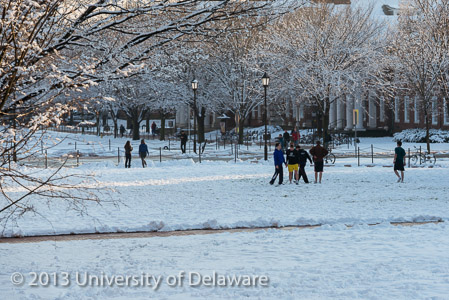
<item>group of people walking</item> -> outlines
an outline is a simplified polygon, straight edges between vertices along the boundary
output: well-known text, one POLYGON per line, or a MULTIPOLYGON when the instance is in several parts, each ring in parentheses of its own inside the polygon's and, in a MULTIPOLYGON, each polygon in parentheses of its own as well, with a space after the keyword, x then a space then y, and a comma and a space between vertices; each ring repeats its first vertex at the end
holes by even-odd
POLYGON ((322 147, 320 141, 317 141, 315 146, 310 149, 310 155, 306 150, 302 149, 300 145, 296 145, 292 142, 286 152, 286 159, 284 158, 284 154, 281 143, 277 142, 275 146, 275 150, 273 154, 275 167, 275 172, 269 184, 274 184, 276 178, 279 178, 279 185, 283 184, 283 164, 288 168, 289 176, 289 181, 291 184, 293 179, 297 185, 302 177, 305 183, 309 183, 305 168, 308 159, 310 165, 314 165, 315 173, 315 183, 321 183, 324 163, 323 160, 328 153, 326 149, 322 147))

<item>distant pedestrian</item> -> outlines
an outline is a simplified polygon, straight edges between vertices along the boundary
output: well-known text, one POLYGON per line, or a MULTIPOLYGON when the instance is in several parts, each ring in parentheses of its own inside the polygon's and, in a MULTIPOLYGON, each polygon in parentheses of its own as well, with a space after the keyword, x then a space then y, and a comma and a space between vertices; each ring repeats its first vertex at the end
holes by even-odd
POLYGON ((279 143, 280 143, 281 147, 281 150, 284 154, 284 139, 282 134, 278 134, 280 135, 276 138, 276 142, 279 143))
POLYGON ((154 136, 156 135, 156 131, 157 127, 156 122, 155 124, 154 120, 151 126, 152 135, 154 136))
POLYGON ((297 131, 297 127, 294 127, 294 128, 291 133, 291 137, 292 141, 293 142, 295 147, 298 145, 300 137, 300 134, 298 130, 297 131))
POLYGON ((311 166, 313 164, 310 156, 308 152, 301 148, 300 145, 297 145, 296 148, 296 152, 298 156, 299 170, 298 183, 301 178, 302 177, 305 183, 309 183, 307 175, 305 171, 305 167, 308 159, 310 163, 311 166))
POLYGON ((146 146, 145 142, 143 138, 141 141, 141 144, 139 146, 139 156, 141 159, 142 163, 142 167, 144 168, 148 165, 147 164, 145 160, 146 156, 150 154, 149 153, 147 145, 146 146))
POLYGON ((313 183, 318 183, 318 172, 319 174, 319 182, 320 184, 322 180, 322 176, 324 164, 323 158, 328 154, 328 152, 325 148, 321 147, 321 145, 320 141, 316 141, 316 146, 312 147, 310 151, 309 151, 313 158, 314 163, 315 175, 315 182, 313 183))
POLYGON ((283 136, 284 146, 283 148, 287 149, 290 142, 290 135, 287 130, 285 130, 283 136))
POLYGON ((120 131, 121 137, 123 137, 126 131, 125 127, 122 125, 120 125, 120 131))
POLYGON ((279 176, 279 184, 277 185, 281 185, 283 182, 283 167, 282 163, 286 165, 283 152, 281 150, 281 145, 280 143, 276 143, 275 148, 275 150, 273 154, 274 158, 275 170, 275 172, 270 182, 271 186, 275 181, 278 176, 279 176))
POLYGON ((406 153, 404 149, 401 147, 403 142, 399 141, 397 143, 397 147, 395 148, 394 163, 394 171, 396 175, 398 178, 397 182, 403 182, 404 180, 404 169, 406 153), (398 171, 401 171, 401 175, 399 175, 398 171))
POLYGON ((182 130, 180 136, 181 146, 181 150, 183 154, 186 153, 186 145, 188 138, 187 134, 182 130))
POLYGON ((127 141, 124 147, 125 149, 125 168, 130 168, 131 164, 131 161, 132 157, 131 153, 133 149, 133 147, 131 145, 130 141, 127 141))
POLYGON ((286 158, 289 175, 289 182, 291 185, 293 177, 294 174, 294 179, 296 184, 298 184, 298 155, 293 143, 291 143, 289 148, 286 152, 286 158))

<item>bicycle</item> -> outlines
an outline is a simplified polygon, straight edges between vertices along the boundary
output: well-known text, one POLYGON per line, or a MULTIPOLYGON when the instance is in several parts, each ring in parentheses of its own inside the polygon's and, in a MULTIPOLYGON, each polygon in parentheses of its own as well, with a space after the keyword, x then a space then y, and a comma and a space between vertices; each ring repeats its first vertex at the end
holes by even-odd
POLYGON ((436 157, 434 153, 428 153, 427 151, 421 152, 419 150, 416 146, 413 147, 417 150, 416 151, 412 156, 411 154, 410 160, 413 165, 415 165, 419 162, 421 164, 427 164, 425 163, 435 164, 436 161, 436 157))
POLYGON ((332 149, 330 148, 328 148, 328 153, 324 158, 325 163, 328 164, 328 163, 335 164, 336 158, 336 156, 332 153, 332 149))

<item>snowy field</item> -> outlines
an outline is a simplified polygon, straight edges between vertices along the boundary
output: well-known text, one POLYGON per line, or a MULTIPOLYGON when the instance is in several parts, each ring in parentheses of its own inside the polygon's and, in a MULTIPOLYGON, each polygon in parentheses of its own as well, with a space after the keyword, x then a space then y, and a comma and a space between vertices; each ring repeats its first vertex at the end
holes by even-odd
POLYGON ((449 287, 449 227, 446 223, 407 227, 384 224, 373 226, 360 225, 349 229, 341 225, 325 226, 317 229, 291 230, 270 230, 251 233, 229 233, 205 235, 115 240, 93 240, 62 242, 44 242, 32 244, 0 244, 0 293, 4 299, 243 299, 448 299, 449 287), (239 286, 224 285, 219 276, 242 278, 246 276, 266 276, 269 280, 266 285, 245 286, 242 280, 239 286), (37 276, 45 278, 48 273, 50 278, 48 282, 42 279, 45 286, 33 279, 37 276), (127 284, 119 277, 134 276, 135 280, 127 284), (212 277, 215 271, 217 281, 207 280, 207 275, 212 277), (11 282, 12 273, 16 282, 25 281, 14 286, 11 282), (182 279, 177 279, 180 273, 185 275, 182 279), (96 282, 95 276, 104 280, 96 282), (139 280, 143 275, 148 281, 139 280), (58 281, 58 287, 54 283, 55 277, 58 281))
MULTIPOLYGON (((253 232, 147 238, 50 242, 23 244, 0 243, 0 299, 403 299, 449 299, 449 180, 449 158, 439 158, 433 167, 406 168, 405 183, 397 183, 392 168, 392 156, 376 158, 374 165, 369 158, 363 158, 359 168, 355 158, 338 158, 335 165, 326 167, 322 184, 286 184, 278 187, 267 184, 274 170, 272 159, 267 162, 254 157, 261 150, 255 146, 247 154, 249 159, 234 161, 230 153, 224 153, 218 161, 205 160, 196 164, 188 155, 165 161, 148 161, 150 167, 142 169, 138 160, 133 159, 133 168, 127 169, 112 160, 84 163, 78 168, 63 168, 63 174, 95 175, 96 182, 84 183, 86 187, 108 188, 99 195, 105 204, 87 204, 87 214, 79 214, 57 200, 49 203, 30 198, 38 214, 29 213, 6 226, 2 236, 25 236, 47 234, 142 231, 163 231, 208 228, 230 228, 322 224, 320 228, 285 230, 272 229, 253 232), (390 225, 390 222, 440 221, 444 222, 408 227, 390 225), (226 276, 241 278, 239 286, 223 286, 226 276), (182 286, 168 284, 183 271, 182 286), (243 281, 247 276, 270 279, 258 283, 243 281), (215 273, 215 284, 207 279, 215 273), (14 285, 11 280, 23 280, 23 283, 14 285), (127 284, 120 276, 130 278, 127 284), (148 284, 141 277, 150 278, 148 284), (85 283, 87 276, 93 281, 85 283)), ((374 145, 388 155, 395 144, 390 138, 361 139, 361 145, 374 145)), ((81 148, 99 150, 100 137, 71 135, 74 139, 86 141, 81 148)), ((449 144, 432 144, 434 150, 445 155, 449 150, 449 144)), ((40 169, 21 167, 24 172, 38 172, 42 175, 49 174, 53 169, 40 169)), ((65 151, 62 143, 54 148, 54 156, 65 151)), ((24 191, 12 186, 7 192, 18 195, 24 191)), ((306 166, 310 181, 313 176, 312 167, 306 166)), ((353 151, 342 147, 335 152, 353 151)), ((404 144, 406 148, 424 144, 404 144)), ((155 148, 163 142, 154 141, 155 148)), ((114 141, 120 146, 124 140, 114 141)))

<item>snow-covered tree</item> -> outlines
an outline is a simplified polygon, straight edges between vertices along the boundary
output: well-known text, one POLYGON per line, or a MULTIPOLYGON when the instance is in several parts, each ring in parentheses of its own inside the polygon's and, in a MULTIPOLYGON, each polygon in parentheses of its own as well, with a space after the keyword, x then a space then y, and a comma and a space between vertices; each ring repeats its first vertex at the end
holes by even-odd
MULTIPOLYGON (((1 4, 0 27, 0 120, 2 125, 0 135, 0 144, 2 155, 11 152, 19 160, 25 157, 33 144, 29 143, 39 129, 53 123, 58 124, 62 118, 74 105, 71 101, 56 103, 58 97, 71 90, 87 88, 96 83, 116 79, 124 79, 138 72, 144 67, 152 69, 151 60, 155 50, 179 42, 181 38, 192 40, 197 36, 216 35, 231 28, 220 23, 243 16, 256 16, 264 23, 265 18, 285 11, 286 7, 282 4, 291 1, 239 1, 223 0, 213 1, 191 0, 158 1, 150 0, 49 0, 45 1, 31 0, 2 0, 1 4)), ((20 177, 34 183, 35 178, 41 191, 48 187, 56 195, 67 198, 71 193, 57 193, 50 181, 17 174, 16 169, 10 171, 3 168, 0 171, 3 178, 15 179, 20 177)), ((4 207, 18 207, 17 202, 4 195, 8 202, 4 207)), ((30 194, 40 192, 34 188, 30 194)))
POLYGON ((346 6, 342 7, 320 2, 297 10, 279 20, 275 25, 269 28, 265 36, 269 38, 265 51, 268 58, 272 57, 271 62, 268 62, 272 73, 281 78, 282 90, 278 93, 284 97, 296 97, 301 101, 308 101, 316 107, 318 114, 322 116, 323 138, 328 134, 330 104, 346 94, 352 94, 373 84, 377 85, 382 78, 383 69, 381 56, 383 29, 382 24, 371 17, 372 8, 346 6))
POLYGON ((419 108, 419 112, 424 114, 426 129, 426 134, 427 150, 430 151, 430 147, 429 132, 432 120, 432 115, 438 113, 435 108, 434 97, 444 95, 444 91, 447 87, 447 74, 449 66, 449 40, 448 23, 449 19, 447 13, 449 9, 447 1, 431 0, 411 0, 402 8, 403 13, 399 15, 398 33, 391 50, 394 54, 397 60, 398 64, 397 72, 401 86, 413 94, 418 98, 419 108))

